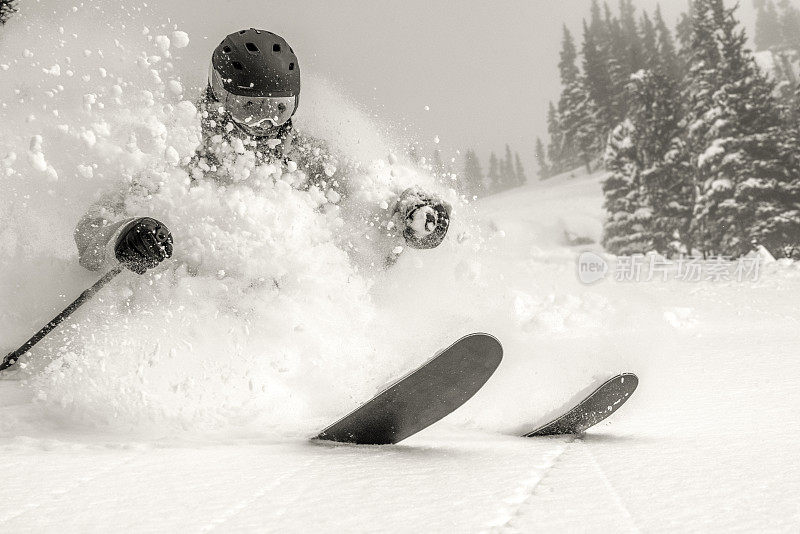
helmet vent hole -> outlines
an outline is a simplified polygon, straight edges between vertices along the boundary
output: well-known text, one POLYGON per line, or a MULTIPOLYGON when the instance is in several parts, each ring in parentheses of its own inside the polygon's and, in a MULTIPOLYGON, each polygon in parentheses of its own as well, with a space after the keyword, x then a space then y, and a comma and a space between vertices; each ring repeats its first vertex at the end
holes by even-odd
POLYGON ((230 46, 226 46, 223 48, 223 52, 227 54, 231 52, 231 50, 232 50, 230 46))
POLYGON ((277 43, 275 44, 273 44, 273 52, 280 52, 281 50, 281 45, 277 43))
POLYGON ((247 50, 254 53, 258 53, 259 51, 258 47, 253 43, 251 42, 247 42, 245 46, 246 46, 247 50))
POLYGON ((241 30, 240 29, 239 34, 242 34, 246 33, 246 30, 241 30))
POLYGON ((295 65, 293 62, 289 64, 289 71, 294 70, 295 66, 295 65))
POLYGON ((233 67, 238 70, 243 70, 243 64, 237 61, 235 61, 231 63, 233 67))

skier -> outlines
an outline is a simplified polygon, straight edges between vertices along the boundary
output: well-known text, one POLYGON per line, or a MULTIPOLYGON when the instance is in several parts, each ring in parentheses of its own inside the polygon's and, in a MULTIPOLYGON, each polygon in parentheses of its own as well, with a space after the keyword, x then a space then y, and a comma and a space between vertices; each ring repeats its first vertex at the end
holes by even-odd
MULTIPOLYGON (((299 62, 293 50, 283 38, 271 32, 251 28, 230 34, 214 50, 210 64, 208 84, 199 106, 203 138, 201 146, 187 171, 195 182, 208 176, 222 180, 230 166, 231 155, 245 147, 254 151, 257 162, 296 163, 309 179, 306 187, 315 184, 340 187, 346 196, 347 162, 341 162, 318 140, 298 134, 293 128, 292 119, 299 106, 300 84, 299 62)), ((166 225, 152 217, 125 217, 125 196, 134 192, 133 186, 130 191, 108 197, 93 207, 78 223, 74 234, 82 266, 97 271, 114 257, 138 274, 142 274, 172 255, 172 237, 166 225)), ((427 193, 416 187, 410 187, 390 198, 390 219, 380 222, 385 235, 402 238, 409 247, 421 249, 435 248, 442 242, 449 228, 451 207, 436 195, 427 193)), ((402 247, 393 247, 393 254, 387 257, 386 264, 392 264, 402 247)))

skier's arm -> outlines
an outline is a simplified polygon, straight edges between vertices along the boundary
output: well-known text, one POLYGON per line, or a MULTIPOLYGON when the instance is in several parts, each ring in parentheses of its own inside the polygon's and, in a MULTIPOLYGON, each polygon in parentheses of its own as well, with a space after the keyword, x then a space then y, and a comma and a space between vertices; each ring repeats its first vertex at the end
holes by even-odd
POLYGON ((80 265, 90 270, 99 270, 108 264, 110 260, 114 258, 114 246, 121 232, 136 220, 135 218, 121 218, 116 221, 105 205, 100 204, 93 207, 78 223, 75 229, 74 238, 78 249, 80 265))

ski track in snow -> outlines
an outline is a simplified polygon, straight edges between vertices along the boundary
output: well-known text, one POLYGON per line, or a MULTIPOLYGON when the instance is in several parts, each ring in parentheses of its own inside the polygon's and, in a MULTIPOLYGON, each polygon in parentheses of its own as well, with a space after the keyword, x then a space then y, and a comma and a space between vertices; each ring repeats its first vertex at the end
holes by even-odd
POLYGON ((598 463, 589 447, 581 440, 576 440, 578 447, 583 454, 589 458, 589 462, 598 474, 609 494, 612 497, 620 512, 622 517, 628 522, 628 531, 637 533, 640 532, 630 511, 602 468, 598 463))
MULTIPOLYGON (((569 441, 559 449, 541 459, 542 465, 535 465, 536 469, 530 472, 529 477, 523 480, 512 495, 501 500, 505 506, 499 511, 497 523, 490 525, 490 532, 497 533, 519 531, 512 525, 525 505, 530 505, 530 501, 535 498, 535 493, 538 486, 548 475, 550 471, 569 448, 569 441)), ((562 441, 566 438, 557 438, 562 441)))

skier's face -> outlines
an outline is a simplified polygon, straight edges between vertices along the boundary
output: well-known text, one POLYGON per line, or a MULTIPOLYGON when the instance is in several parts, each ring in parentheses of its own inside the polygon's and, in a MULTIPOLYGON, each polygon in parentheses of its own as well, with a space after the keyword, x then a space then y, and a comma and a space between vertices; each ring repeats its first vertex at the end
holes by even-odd
POLYGON ((299 101, 298 96, 272 96, 262 97, 239 95, 233 94, 225 89, 219 74, 211 67, 209 79, 212 93, 217 101, 221 103, 224 110, 230 117, 234 123, 247 133, 255 137, 267 137, 274 133, 278 127, 286 123, 293 115, 297 108, 299 101))
POLYGON ((286 123, 292 116, 296 107, 296 97, 251 97, 228 94, 224 106, 234 121, 245 129, 256 131, 268 130, 286 123))

